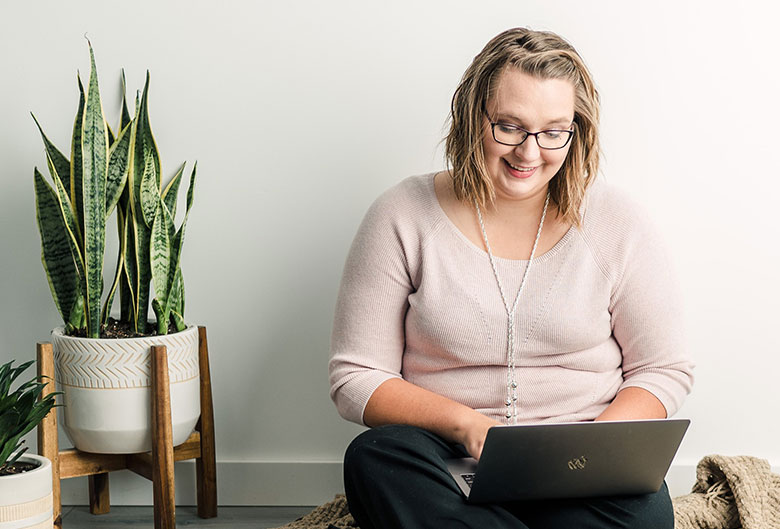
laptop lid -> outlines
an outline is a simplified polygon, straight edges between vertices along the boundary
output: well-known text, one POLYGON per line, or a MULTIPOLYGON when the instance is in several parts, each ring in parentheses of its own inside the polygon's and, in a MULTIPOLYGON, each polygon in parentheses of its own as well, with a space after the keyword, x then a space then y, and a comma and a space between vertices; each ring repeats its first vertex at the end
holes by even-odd
POLYGON ((471 502, 496 502, 522 500, 644 494, 658 491, 687 429, 690 423, 689 419, 658 419, 654 420, 592 422, 496 426, 489 430, 479 463, 471 458, 447 461, 451 473, 471 502), (470 487, 467 483, 471 472, 473 480, 470 487))

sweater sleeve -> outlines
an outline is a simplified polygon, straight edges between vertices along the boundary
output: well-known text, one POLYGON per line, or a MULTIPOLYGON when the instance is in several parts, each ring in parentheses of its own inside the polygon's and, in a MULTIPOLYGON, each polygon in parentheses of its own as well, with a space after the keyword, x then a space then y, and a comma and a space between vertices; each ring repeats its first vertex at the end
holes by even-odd
POLYGON ((676 412, 691 389, 693 381, 693 364, 689 358, 684 338, 682 301, 673 266, 661 237, 642 210, 629 202, 630 212, 624 209, 623 214, 611 219, 616 237, 612 255, 614 284, 610 302, 613 335, 622 349, 623 382, 619 389, 630 387, 640 387, 650 392, 660 400, 669 418, 676 412))
POLYGON ((408 225, 400 221, 399 209, 403 209, 403 201, 396 188, 381 196, 369 209, 355 237, 347 257, 338 297, 331 340, 331 353, 329 365, 330 395, 342 418, 364 425, 363 414, 368 400, 379 385, 391 378, 400 378, 405 341, 404 324, 409 295, 413 290, 407 255, 412 251, 408 247, 408 225))

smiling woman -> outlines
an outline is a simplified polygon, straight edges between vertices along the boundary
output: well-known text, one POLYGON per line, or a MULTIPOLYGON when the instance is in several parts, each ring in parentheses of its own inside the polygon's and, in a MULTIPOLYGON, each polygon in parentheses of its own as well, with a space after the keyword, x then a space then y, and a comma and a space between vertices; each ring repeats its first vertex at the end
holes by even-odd
POLYGON ((330 367, 331 395, 343 417, 374 428, 358 436, 345 452, 345 486, 350 509, 361 528, 411 527, 492 527, 622 527, 664 529, 673 528, 672 506, 666 486, 639 496, 476 504, 467 502, 448 470, 444 460, 467 455, 479 460, 489 428, 502 424, 667 418, 675 413, 692 386, 692 366, 682 344, 680 306, 663 248, 651 224, 629 198, 597 181, 599 98, 587 68, 575 50, 558 35, 519 28, 506 31, 491 40, 466 71, 452 101, 451 127, 446 142, 449 170, 408 178, 379 198, 369 210, 352 245, 342 280, 333 330, 330 367))

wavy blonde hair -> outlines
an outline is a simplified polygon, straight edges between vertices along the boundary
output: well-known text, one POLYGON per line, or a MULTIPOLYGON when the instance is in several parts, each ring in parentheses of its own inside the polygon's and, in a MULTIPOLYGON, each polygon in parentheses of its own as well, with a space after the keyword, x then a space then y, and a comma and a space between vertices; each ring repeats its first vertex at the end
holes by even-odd
POLYGON ((574 133, 569 151, 561 168, 550 182, 550 197, 564 220, 576 226, 581 227, 579 211, 587 189, 597 175, 599 162, 599 96, 589 71, 576 50, 560 36, 550 32, 541 32, 523 28, 512 28, 494 37, 476 57, 466 71, 452 98, 449 131, 445 139, 445 152, 453 180, 455 195, 462 201, 477 201, 482 208, 495 201, 495 192, 485 164, 482 142, 485 132, 485 114, 488 102, 494 95, 501 75, 506 69, 514 67, 527 74, 543 79, 563 79, 571 82, 575 90, 574 121, 574 133))

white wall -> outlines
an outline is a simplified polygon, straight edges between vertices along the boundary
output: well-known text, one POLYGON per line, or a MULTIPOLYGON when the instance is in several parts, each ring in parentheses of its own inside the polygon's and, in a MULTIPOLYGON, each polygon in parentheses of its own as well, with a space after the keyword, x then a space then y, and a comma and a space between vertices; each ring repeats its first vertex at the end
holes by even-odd
MULTIPOLYGON (((168 176, 182 160, 198 160, 200 180, 184 246, 188 319, 208 326, 215 397, 222 503, 315 503, 338 491, 339 462, 346 444, 360 429, 341 420, 329 400, 326 367, 333 306, 347 248, 366 208, 379 193, 406 176, 438 169, 443 165, 439 143, 452 92, 466 66, 488 39, 507 27, 522 25, 559 32, 575 44, 591 68, 603 97, 604 174, 609 181, 629 190, 655 214, 676 258, 686 293, 690 348, 698 363, 696 387, 680 413, 694 420, 677 460, 680 493, 692 482, 691 465, 708 453, 751 454, 780 463, 780 403, 776 387, 780 361, 777 197, 780 178, 773 149, 780 138, 777 9, 752 0, 726 10, 707 2, 430 1, 370 2, 141 1, 122 4, 94 0, 50 1, 6 3, 0 19, 0 360, 30 358, 58 319, 39 260, 39 240, 33 209, 32 168, 45 166, 42 145, 29 112, 33 110, 50 137, 66 152, 77 101, 76 70, 89 74, 86 32, 95 47, 105 108, 113 123, 119 118, 119 69, 124 66, 130 89, 141 88, 146 68, 152 72, 150 115, 168 176), (284 482, 276 488, 263 483, 269 474, 284 482)), ((128 479, 113 488, 115 503, 149 501, 150 486, 128 479)), ((65 500, 84 501, 83 482, 69 487, 65 500)))

